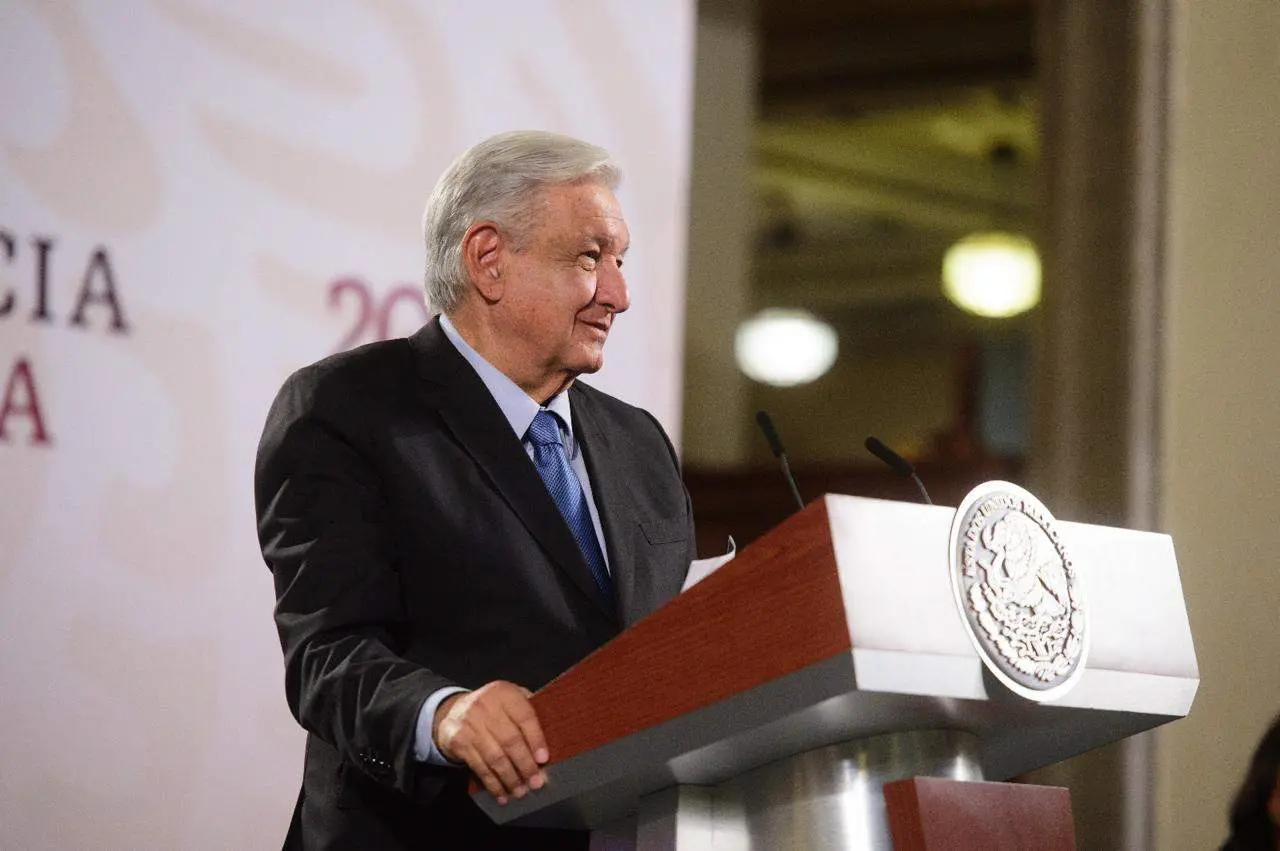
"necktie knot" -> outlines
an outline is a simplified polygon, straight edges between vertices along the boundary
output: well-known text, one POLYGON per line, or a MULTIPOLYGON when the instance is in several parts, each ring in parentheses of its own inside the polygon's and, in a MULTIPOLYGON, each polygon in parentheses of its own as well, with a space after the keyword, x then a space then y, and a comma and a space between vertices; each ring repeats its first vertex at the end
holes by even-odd
POLYGON ((557 415, 542 408, 537 413, 526 432, 526 439, 535 446, 563 445, 559 419, 557 415))

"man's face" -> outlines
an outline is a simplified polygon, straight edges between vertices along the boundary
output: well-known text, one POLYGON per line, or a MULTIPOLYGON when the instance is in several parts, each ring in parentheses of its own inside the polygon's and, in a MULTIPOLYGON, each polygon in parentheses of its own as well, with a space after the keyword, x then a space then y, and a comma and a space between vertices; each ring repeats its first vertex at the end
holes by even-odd
POLYGON ((507 281, 501 303, 503 320, 503 346, 529 368, 531 377, 571 376, 598 371, 603 363, 603 348, 614 317, 629 308, 629 295, 621 268, 630 235, 615 196, 605 185, 591 181, 549 186, 535 201, 531 227, 508 256, 502 274, 507 281))

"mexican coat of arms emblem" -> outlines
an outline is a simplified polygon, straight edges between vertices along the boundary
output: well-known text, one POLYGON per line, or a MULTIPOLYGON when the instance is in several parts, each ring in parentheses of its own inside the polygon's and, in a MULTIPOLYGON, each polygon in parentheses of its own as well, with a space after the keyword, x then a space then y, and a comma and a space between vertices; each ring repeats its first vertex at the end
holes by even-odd
POLYGON ((1068 555, 1051 514, 1033 495, 1016 485, 999 481, 983 484, 971 491, 957 510, 951 531, 950 556, 952 585, 957 605, 973 643, 991 672, 1014 693, 1038 701, 1054 700, 1070 689, 1083 672, 1088 646, 1088 621, 1085 596, 1078 569, 1068 555))

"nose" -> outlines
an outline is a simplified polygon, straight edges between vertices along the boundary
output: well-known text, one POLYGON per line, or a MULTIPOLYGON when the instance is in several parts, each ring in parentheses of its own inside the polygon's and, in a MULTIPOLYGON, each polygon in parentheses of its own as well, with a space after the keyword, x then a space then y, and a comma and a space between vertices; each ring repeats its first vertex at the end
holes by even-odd
POLYGON ((596 302, 605 307, 615 314, 625 312, 630 306, 629 292, 624 275, 617 260, 603 262, 597 279, 596 302))

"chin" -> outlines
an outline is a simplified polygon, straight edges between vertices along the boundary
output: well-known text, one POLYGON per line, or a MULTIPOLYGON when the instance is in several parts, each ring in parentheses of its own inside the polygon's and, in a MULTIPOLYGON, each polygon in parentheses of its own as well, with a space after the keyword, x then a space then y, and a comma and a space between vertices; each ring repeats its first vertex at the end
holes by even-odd
POLYGON ((594 359, 589 362, 585 362, 576 366, 573 371, 581 375, 597 373, 603 367, 603 357, 594 359))
POLYGON ((571 359, 569 369, 578 374, 591 374, 599 371, 604 363, 603 344, 588 344, 579 349, 575 357, 571 359))

